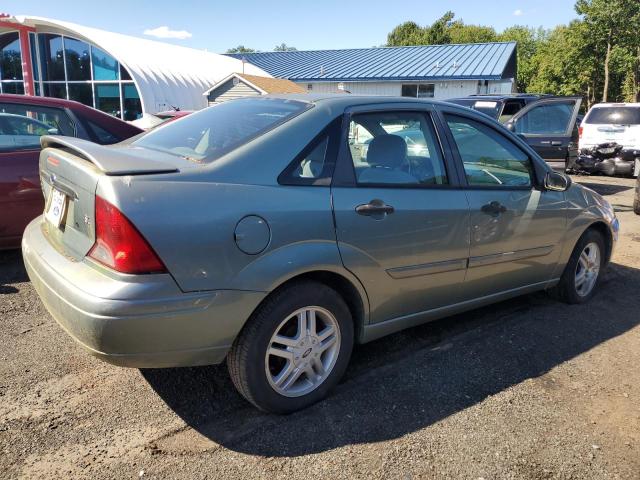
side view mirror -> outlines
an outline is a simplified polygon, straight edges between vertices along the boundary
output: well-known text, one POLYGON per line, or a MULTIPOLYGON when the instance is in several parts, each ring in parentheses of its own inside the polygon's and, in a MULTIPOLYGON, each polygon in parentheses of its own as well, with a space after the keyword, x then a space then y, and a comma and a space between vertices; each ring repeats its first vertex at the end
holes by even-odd
POLYGON ((552 171, 546 173, 544 181, 544 188, 551 191, 557 191, 561 192, 566 191, 569 187, 571 183, 570 178, 563 174, 552 171))

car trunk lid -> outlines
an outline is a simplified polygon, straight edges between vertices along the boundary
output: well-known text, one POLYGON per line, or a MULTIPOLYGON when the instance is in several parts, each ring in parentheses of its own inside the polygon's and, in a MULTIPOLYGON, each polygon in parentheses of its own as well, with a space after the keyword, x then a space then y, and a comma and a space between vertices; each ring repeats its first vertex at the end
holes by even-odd
POLYGON ((45 199, 45 212, 43 224, 43 230, 52 244, 71 259, 78 261, 85 257, 95 242, 95 194, 98 183, 102 176, 119 176, 150 175, 176 173, 180 168, 189 166, 189 161, 170 154, 150 151, 146 149, 101 146, 81 139, 44 136, 41 141, 42 149, 39 162, 41 183, 45 199))

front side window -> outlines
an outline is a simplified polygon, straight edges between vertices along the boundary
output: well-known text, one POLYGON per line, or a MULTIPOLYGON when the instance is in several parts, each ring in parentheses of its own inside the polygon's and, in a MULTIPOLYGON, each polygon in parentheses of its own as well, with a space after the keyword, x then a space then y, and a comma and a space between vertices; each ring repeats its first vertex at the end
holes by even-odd
POLYGON ((515 121, 515 132, 520 134, 543 135, 561 135, 565 134, 567 130, 574 111, 574 102, 564 102, 562 103, 544 104, 533 107, 523 115, 515 121))
POLYGON ((349 147, 358 184, 401 185, 409 186, 432 185, 443 185, 448 183, 442 154, 432 121, 429 116, 421 112, 377 112, 375 113, 357 114, 352 117, 349 128, 349 147))
POLYGON ((466 177, 469 185, 478 186, 530 187, 532 183, 532 166, 530 158, 510 141, 498 132, 480 122, 464 117, 446 114, 445 117, 463 163, 466 177))
POLYGON ((177 155, 202 163, 209 163, 271 129, 289 120, 312 105, 307 103, 298 101, 269 98, 250 98, 235 100, 219 104, 189 115, 176 122, 171 122, 147 133, 132 144, 177 155))

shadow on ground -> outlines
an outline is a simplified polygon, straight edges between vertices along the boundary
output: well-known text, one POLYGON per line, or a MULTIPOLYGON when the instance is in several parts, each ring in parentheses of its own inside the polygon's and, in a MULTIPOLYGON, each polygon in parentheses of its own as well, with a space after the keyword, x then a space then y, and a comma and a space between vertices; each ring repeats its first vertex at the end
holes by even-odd
POLYGON ((640 270, 613 264, 603 279, 599 293, 588 305, 566 306, 541 293, 526 296, 415 328, 356 348, 346 377, 330 398, 304 411, 287 416, 266 415, 253 409, 233 389, 224 366, 181 369, 142 370, 142 375, 168 406, 192 428, 215 442, 235 451, 266 456, 296 456, 325 451, 345 445, 381 441, 399 437, 430 425, 527 379, 540 376, 556 366, 640 324, 635 297, 640 286, 640 270))
POLYGON ((29 280, 23 263, 20 250, 9 250, 5 251, 0 251, 0 294, 18 293, 18 289, 11 284, 26 282, 29 280))
POLYGON ((604 196, 614 195, 626 191, 633 189, 633 185, 626 186, 617 184, 612 184, 596 181, 599 179, 596 177, 588 177, 592 181, 587 182, 581 181, 579 183, 595 191, 601 195, 604 196))

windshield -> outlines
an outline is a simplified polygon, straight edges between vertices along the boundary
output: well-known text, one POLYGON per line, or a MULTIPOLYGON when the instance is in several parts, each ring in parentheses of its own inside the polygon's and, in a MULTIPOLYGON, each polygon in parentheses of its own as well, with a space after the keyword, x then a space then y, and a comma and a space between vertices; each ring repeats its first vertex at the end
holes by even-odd
POLYGON ((597 107, 592 109, 584 120, 585 123, 590 124, 602 124, 635 125, 640 124, 640 106, 636 107, 626 106, 618 106, 614 107, 597 107))
POLYGON ((287 121, 297 114, 310 107, 308 103, 290 100, 269 98, 253 98, 229 101, 210 107, 182 118, 179 122, 170 122, 163 126, 153 130, 134 141, 133 145, 170 153, 203 163, 211 163, 225 154, 273 128, 287 121))

